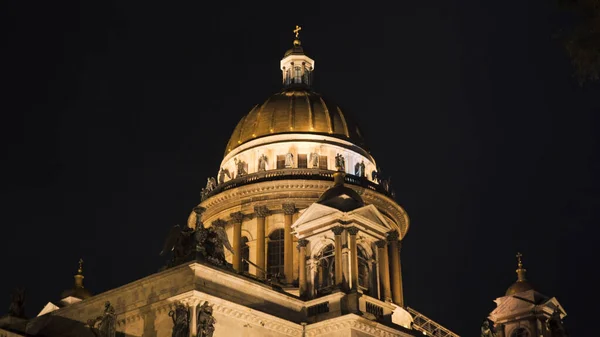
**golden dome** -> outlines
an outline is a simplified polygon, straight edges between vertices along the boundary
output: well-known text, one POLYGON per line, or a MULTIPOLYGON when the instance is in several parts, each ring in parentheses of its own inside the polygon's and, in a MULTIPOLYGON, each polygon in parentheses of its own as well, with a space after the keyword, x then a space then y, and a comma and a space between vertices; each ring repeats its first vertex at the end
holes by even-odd
POLYGON ((301 133, 320 134, 339 138, 350 142, 366 150, 363 139, 357 126, 342 112, 340 108, 325 101, 321 95, 307 89, 286 89, 271 96, 261 105, 256 105, 237 125, 226 147, 225 155, 240 145, 257 138, 276 134, 293 133, 301 133))

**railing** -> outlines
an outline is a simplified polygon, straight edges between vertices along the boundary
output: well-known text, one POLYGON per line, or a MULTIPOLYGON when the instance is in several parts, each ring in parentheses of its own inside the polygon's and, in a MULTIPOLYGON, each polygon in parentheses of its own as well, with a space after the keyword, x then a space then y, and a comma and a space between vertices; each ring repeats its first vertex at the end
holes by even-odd
MULTIPOLYGON (((295 168, 291 169, 277 169, 247 174, 217 185, 213 190, 203 193, 202 200, 227 190, 246 185, 266 181, 295 179, 320 180, 333 181, 333 175, 336 171, 311 168, 295 168)), ((389 197, 393 198, 393 191, 388 191, 382 186, 369 180, 365 177, 361 177, 349 174, 345 174, 345 183, 366 188, 383 194, 389 197)))
POLYGON ((425 335, 429 336, 438 337, 460 337, 460 336, 445 328, 439 324, 420 313, 413 309, 407 306, 407 310, 413 317, 413 329, 420 331, 425 335))
POLYGON ((307 310, 307 314, 309 317, 329 312, 329 302, 324 302, 308 307, 307 310))

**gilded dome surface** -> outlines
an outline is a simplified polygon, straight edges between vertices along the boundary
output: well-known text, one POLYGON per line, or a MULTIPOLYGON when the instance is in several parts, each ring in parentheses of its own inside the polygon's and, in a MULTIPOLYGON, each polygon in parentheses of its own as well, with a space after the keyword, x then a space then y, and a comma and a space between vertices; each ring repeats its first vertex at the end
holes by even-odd
POLYGON ((276 134, 293 133, 301 133, 320 134, 344 139, 366 150, 362 136, 356 124, 349 120, 339 107, 329 103, 319 94, 309 90, 310 89, 286 89, 271 96, 261 105, 257 105, 245 116, 238 123, 226 147, 225 155, 240 145, 257 138, 276 134))

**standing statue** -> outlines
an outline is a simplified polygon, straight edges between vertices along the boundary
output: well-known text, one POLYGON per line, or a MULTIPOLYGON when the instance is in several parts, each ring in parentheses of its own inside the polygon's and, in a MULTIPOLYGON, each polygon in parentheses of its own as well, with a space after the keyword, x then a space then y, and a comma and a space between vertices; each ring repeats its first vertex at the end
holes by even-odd
POLYGON ((239 160, 236 158, 234 158, 234 162, 236 166, 237 173, 236 177, 239 177, 243 176, 247 174, 246 166, 246 162, 242 161, 244 160, 239 160))
POLYGON ((496 335, 492 329, 490 325, 488 320, 486 318, 483 323, 481 327, 481 337, 496 337, 496 335))
POLYGON ((285 168, 293 168, 294 164, 293 154, 290 152, 288 152, 285 156, 285 168))
POLYGON ((267 167, 268 159, 266 155, 264 154, 263 154, 259 157, 258 164, 258 171, 266 171, 267 167))
POLYGON ((319 166, 319 154, 315 152, 312 152, 310 155, 309 159, 312 168, 318 168, 319 166))
POLYGON ((20 318, 25 318, 25 312, 24 308, 25 298, 25 292, 24 288, 17 288, 12 291, 11 297, 11 301, 8 312, 8 316, 20 318))
POLYGON ((214 324, 216 323, 216 319, 213 316, 213 310, 212 306, 207 303, 209 302, 204 302, 201 306, 200 303, 197 307, 197 327, 198 337, 212 337, 215 330, 214 324))
MULTIPOLYGON (((99 316, 94 319, 90 319, 87 323, 92 329, 96 328, 99 332, 100 337, 115 337, 116 333, 116 316, 114 307, 110 303, 109 301, 106 301, 104 307, 104 311, 103 315, 99 316), (99 325, 96 327, 97 323, 99 325)), ((92 330, 95 334, 96 334, 96 330, 92 330)))
POLYGON ((174 310, 169 311, 168 315, 171 317, 173 322, 172 337, 189 337, 189 324, 190 320, 188 308, 184 305, 180 303, 177 303, 174 310))
POLYGON ((338 153, 335 158, 335 166, 338 171, 345 171, 345 161, 344 156, 338 153))
POLYGON ((364 177, 365 175, 365 167, 364 160, 359 163, 356 163, 355 168, 355 175, 360 177, 364 177))
POLYGON ((375 170, 374 169, 371 173, 371 177, 372 181, 377 182, 378 182, 378 172, 375 170))
POLYGON ((218 181, 219 184, 221 184, 225 182, 225 176, 226 176, 230 179, 231 179, 231 175, 229 170, 227 168, 223 168, 223 166, 219 172, 218 181))
POLYGON ((216 187, 216 181, 214 177, 208 177, 205 189, 206 189, 208 193, 212 192, 216 187))

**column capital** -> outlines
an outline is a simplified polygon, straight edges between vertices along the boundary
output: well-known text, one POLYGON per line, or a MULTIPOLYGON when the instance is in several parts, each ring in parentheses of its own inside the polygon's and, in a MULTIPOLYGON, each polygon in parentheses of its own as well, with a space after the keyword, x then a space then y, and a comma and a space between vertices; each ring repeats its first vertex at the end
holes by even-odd
POLYGON ((242 212, 234 212, 230 214, 230 215, 233 221, 237 223, 241 223, 243 221, 244 215, 242 212))
POLYGON ((378 248, 385 248, 387 245, 387 241, 385 240, 379 240, 374 243, 376 244, 378 248))
POLYGON ((227 223, 225 220, 218 218, 220 219, 217 219, 212 222, 212 226, 220 226, 224 227, 227 223))
POLYGON ((254 209, 255 213, 258 218, 264 218, 270 214, 270 210, 265 206, 255 206, 254 209))
POLYGON ((399 237, 399 233, 398 232, 394 230, 395 231, 388 232, 387 235, 387 240, 391 242, 392 241, 398 241, 399 237))
POLYGON ((351 227, 346 228, 346 229, 350 235, 355 236, 359 231, 360 230, 356 227, 353 226, 351 227))
POLYGON ((199 206, 194 207, 193 209, 194 213, 198 215, 198 216, 202 214, 206 209, 207 208, 197 205, 199 206))
POLYGON ((330 229, 334 232, 335 235, 341 235, 344 229, 344 227, 340 226, 336 226, 330 229))
POLYGON ((308 245, 309 241, 305 239, 300 239, 296 242, 298 243, 298 248, 305 247, 308 245))
POLYGON ((296 214, 296 208, 294 203, 284 203, 282 204, 282 208, 283 210, 285 215, 293 215, 295 212, 296 214))

